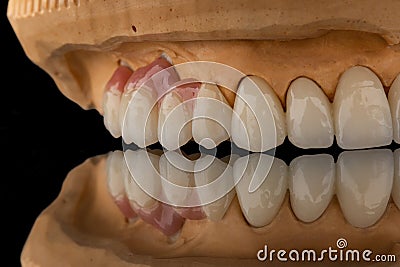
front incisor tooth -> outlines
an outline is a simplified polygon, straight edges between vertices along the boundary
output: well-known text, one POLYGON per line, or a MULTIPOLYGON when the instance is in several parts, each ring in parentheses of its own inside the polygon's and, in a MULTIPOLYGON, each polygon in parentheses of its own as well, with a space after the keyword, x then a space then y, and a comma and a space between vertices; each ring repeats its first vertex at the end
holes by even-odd
POLYGON ((282 144, 286 136, 286 124, 284 112, 281 104, 278 98, 268 83, 261 78, 256 76, 247 76, 240 82, 234 104, 234 113, 232 117, 232 140, 238 147, 255 152, 263 152, 282 144))
POLYGON ((393 128, 393 138, 396 143, 400 143, 400 75, 398 75, 392 84, 388 94, 388 99, 391 111, 393 128))
POLYGON ((394 171, 393 170, 393 153, 386 148, 381 150, 348 151, 340 153, 337 163, 337 196, 344 216, 349 223, 356 227, 363 228, 369 227, 375 224, 381 217, 386 209, 392 188, 394 171))
POLYGON ((339 146, 344 149, 356 149, 383 146, 391 143, 393 137, 392 120, 389 105, 382 85, 378 77, 370 69, 360 66, 349 68, 340 78, 335 95, 333 103, 333 112, 336 138, 339 146))
POLYGON ((236 160, 234 164, 234 168, 233 172, 235 181, 237 182, 236 189, 241 209, 245 217, 249 224, 255 227, 262 227, 271 223, 278 212, 284 200, 287 189, 287 165, 281 160, 265 154, 259 154, 257 153, 242 157, 236 160), (251 184, 257 181, 256 191, 251 190, 251 184))
POLYGON ((333 156, 326 154, 320 154, 318 155, 307 155, 296 158, 290 163, 289 188, 290 194, 290 200, 292 208, 297 218, 305 222, 312 222, 316 220, 321 216, 328 206, 334 194, 335 176, 335 166, 333 156))
POLYGON ((400 210, 400 149, 397 149, 394 153, 394 180, 393 184, 392 197, 394 202, 400 210))
POLYGON ((229 139, 231 130, 232 109, 216 84, 203 83, 200 88, 194 105, 192 127, 192 134, 195 141, 208 149, 212 149, 225 140, 229 139))
POLYGON ((334 135, 332 113, 331 105, 327 97, 317 85, 311 80, 307 78, 297 78, 290 86, 287 95, 287 115, 286 113, 288 137, 291 143, 301 148, 324 148, 332 146, 334 135))

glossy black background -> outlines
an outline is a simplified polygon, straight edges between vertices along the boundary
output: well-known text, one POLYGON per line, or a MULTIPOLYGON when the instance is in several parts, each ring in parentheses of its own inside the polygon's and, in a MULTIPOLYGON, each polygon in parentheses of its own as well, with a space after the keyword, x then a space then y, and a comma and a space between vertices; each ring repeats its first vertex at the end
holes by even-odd
POLYGON ((1 71, 0 96, 0 127, 1 171, 0 177, 1 189, 1 215, 3 238, 0 239, 4 249, 0 253, 0 266, 20 266, 19 258, 24 244, 36 218, 56 197, 60 191, 64 179, 69 171, 89 157, 107 152, 116 148, 120 147, 120 140, 114 140, 104 128, 101 116, 94 110, 84 110, 64 96, 58 90, 52 80, 47 74, 28 59, 18 41, 6 16, 7 1, 1 1, 0 18, 1 71))

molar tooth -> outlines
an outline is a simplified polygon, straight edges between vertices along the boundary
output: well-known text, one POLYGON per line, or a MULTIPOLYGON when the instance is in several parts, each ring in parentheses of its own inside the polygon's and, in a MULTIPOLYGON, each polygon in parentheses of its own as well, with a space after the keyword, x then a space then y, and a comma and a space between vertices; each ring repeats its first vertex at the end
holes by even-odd
POLYGON ((287 115, 286 113, 288 136, 289 140, 295 145, 302 148, 323 148, 332 146, 334 134, 331 105, 327 97, 317 85, 311 80, 307 78, 297 78, 290 86, 287 95, 287 115))
POLYGON ((393 180, 393 154, 389 149, 376 150, 352 151, 342 152, 339 156, 337 164, 337 196, 344 215, 347 221, 355 227, 364 228, 371 226, 377 222, 381 217, 386 209, 392 188, 393 180))
POLYGON ((191 121, 192 115, 192 111, 188 105, 182 101, 181 97, 175 91, 171 91, 165 95, 161 102, 159 109, 158 130, 158 139, 163 147, 164 147, 168 150, 173 150, 177 149, 188 142, 192 137, 192 126, 191 121))
POLYGON ((394 153, 394 179, 393 186, 392 197, 394 202, 400 210, 400 149, 396 149, 394 153))
POLYGON ((390 144, 393 138, 392 121, 389 105, 382 85, 378 77, 370 70, 364 67, 357 66, 351 68, 344 72, 340 78, 335 95, 333 103, 334 118, 336 139, 339 146, 344 149, 355 149, 382 146, 390 144))
POLYGON ((195 141, 208 149, 213 148, 230 137, 231 120, 232 116, 232 110, 227 101, 219 89, 215 84, 202 84, 199 90, 198 95, 195 101, 193 112, 192 130, 192 134, 195 141))
POLYGON ((204 155, 195 161, 194 170, 194 175, 197 194, 202 204, 203 203, 210 203, 202 206, 203 210, 209 220, 217 221, 222 219, 230 205, 236 193, 234 189, 232 167, 219 159, 209 155, 204 155), (210 202, 209 199, 215 199, 216 196, 221 196, 217 200, 210 202))
POLYGON ((396 143, 400 143, 400 75, 398 75, 392 84, 388 94, 388 99, 391 111, 392 118, 393 132, 393 138, 396 143))
POLYGON ((305 222, 312 222, 318 219, 323 213, 329 204, 334 194, 335 176, 335 166, 333 156, 326 154, 320 154, 318 155, 306 155, 295 158, 290 164, 289 186, 291 206, 297 218, 305 222))
POLYGON ((235 161, 233 171, 235 181, 239 181, 236 187, 237 194, 242 211, 249 224, 255 227, 262 227, 269 224, 274 218, 278 212, 284 200, 288 186, 287 185, 287 165, 281 160, 265 154, 257 154, 241 157, 235 161), (250 192, 250 185, 253 179, 262 182, 258 188, 254 191, 250 192))
POLYGON ((259 152, 266 151, 282 144, 286 136, 285 115, 281 104, 278 98, 270 86, 262 78, 255 76, 247 76, 240 82, 235 100, 234 107, 235 112, 232 117, 232 140, 238 147, 252 151, 259 152))

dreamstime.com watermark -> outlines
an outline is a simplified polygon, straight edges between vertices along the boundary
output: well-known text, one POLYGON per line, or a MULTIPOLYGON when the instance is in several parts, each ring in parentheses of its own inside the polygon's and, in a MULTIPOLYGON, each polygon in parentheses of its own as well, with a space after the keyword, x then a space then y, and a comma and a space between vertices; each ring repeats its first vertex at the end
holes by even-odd
POLYGON ((340 262, 396 262, 396 255, 390 254, 378 254, 374 255, 373 251, 369 249, 360 250, 356 249, 352 249, 348 247, 347 239, 339 238, 336 243, 335 247, 330 246, 327 248, 320 251, 317 251, 313 249, 307 249, 299 250, 295 249, 289 250, 279 249, 281 250, 269 249, 267 244, 257 252, 257 260, 264 262, 271 262, 275 261, 286 262, 321 262, 325 261, 340 262))

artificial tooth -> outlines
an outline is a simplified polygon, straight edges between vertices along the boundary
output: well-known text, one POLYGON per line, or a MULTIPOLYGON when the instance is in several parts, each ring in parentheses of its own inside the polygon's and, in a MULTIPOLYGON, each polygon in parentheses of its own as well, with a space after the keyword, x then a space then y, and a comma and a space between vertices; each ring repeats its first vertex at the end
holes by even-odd
POLYGON ((209 220, 216 221, 221 220, 224 216, 232 201, 236 193, 234 189, 232 167, 219 159, 209 155, 204 155, 195 161, 194 170, 194 175, 196 187, 196 191, 204 212, 209 220))
POLYGON ((391 111, 392 118, 393 134, 393 138, 396 143, 400 143, 400 75, 398 75, 392 84, 390 89, 388 93, 388 99, 391 111))
POLYGON ((168 150, 175 150, 188 142, 192 137, 192 126, 191 122, 192 116, 192 111, 190 107, 185 103, 177 92, 171 91, 165 95, 161 102, 159 109, 158 130, 158 139, 163 147, 164 147, 168 150))
POLYGON ((268 83, 261 78, 256 76, 246 76, 240 83, 238 87, 237 94, 234 105, 234 113, 232 117, 232 140, 238 147, 256 152, 263 152, 282 144, 286 136, 286 124, 284 112, 280 101, 268 83))
POLYGON ((394 153, 394 179, 393 184, 392 197, 394 202, 400 210, 400 149, 396 149, 394 153))
POLYGON ((327 97, 318 86, 315 82, 307 78, 297 78, 289 87, 286 100, 287 112, 286 116, 287 124, 288 138, 293 145, 302 148, 321 148, 330 147, 332 144, 334 135, 332 113, 331 105, 327 97))
POLYGON ((318 219, 323 213, 329 204, 334 194, 335 176, 335 166, 333 156, 326 154, 321 154, 317 155, 308 155, 297 157, 290 163, 289 182, 290 199, 292 208, 297 218, 304 222, 312 222, 318 219))
MULTIPOLYGON (((158 122, 158 116, 157 93, 151 89, 143 86, 138 89, 130 93, 131 94, 129 103, 126 108, 126 112, 124 112, 122 120, 122 136, 126 144, 134 143, 141 148, 143 148, 154 143, 158 142, 157 128, 158 122)), ((126 95, 124 100, 124 102, 130 98, 126 95)))
POLYGON ((230 135, 231 124, 232 110, 227 101, 217 86, 218 85, 203 83, 200 88, 194 105, 192 127, 192 134, 195 141, 208 149, 212 149, 225 140, 229 139, 230 135))
POLYGON ((159 166, 159 156, 148 152, 145 150, 141 149, 136 151, 128 150, 124 151, 125 160, 124 169, 123 167, 125 188, 128 198, 133 206, 134 210, 147 209, 152 209, 158 204, 156 199, 159 199, 161 195, 161 183, 158 170, 159 166))
POLYGON ((344 72, 340 78, 336 91, 333 103, 333 112, 336 138, 339 146, 344 149, 356 149, 383 146, 391 143, 393 137, 392 120, 389 105, 382 85, 378 77, 372 71, 365 67, 357 66, 351 68, 344 72))
POLYGON ((124 89, 125 84, 129 78, 132 72, 128 67, 123 66, 119 66, 113 74, 106 86, 103 98, 103 110, 104 124, 106 128, 111 134, 113 136, 117 138, 121 136, 121 128, 119 122, 119 114, 121 98, 121 95, 124 89))
POLYGON ((278 212, 284 200, 287 189, 287 165, 281 160, 265 154, 256 154, 242 157, 235 161, 233 170, 234 178, 237 183, 236 188, 239 202, 243 213, 249 224, 255 227, 262 227, 269 224, 274 218, 278 212))
POLYGON ((386 209, 392 188, 394 171, 393 170, 393 153, 386 148, 381 150, 349 151, 340 153, 337 163, 337 194, 336 192, 344 216, 349 223, 356 227, 365 228, 373 225, 380 219, 386 209))

